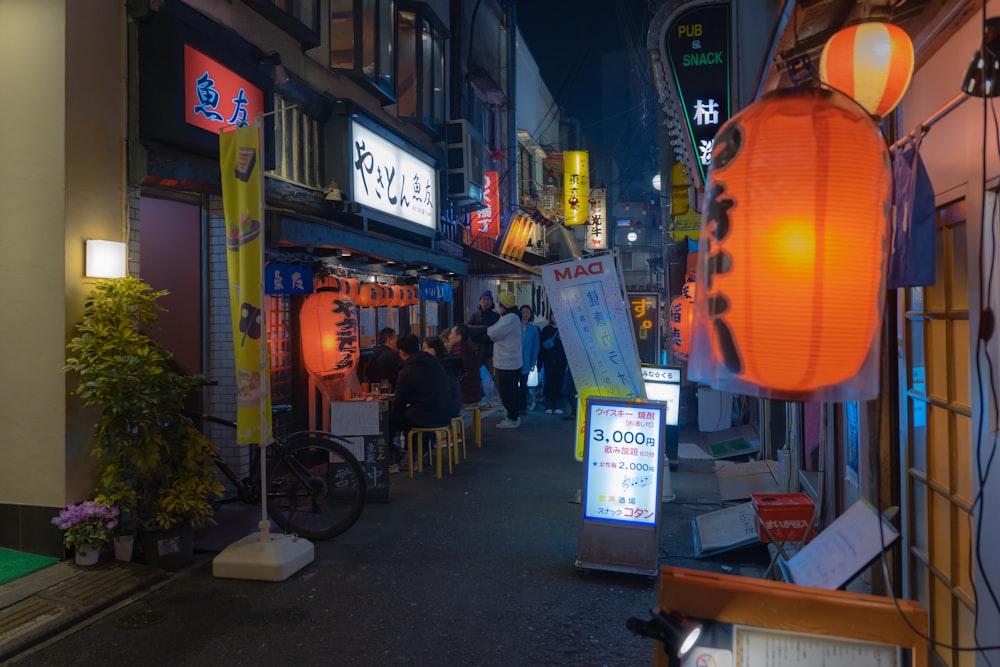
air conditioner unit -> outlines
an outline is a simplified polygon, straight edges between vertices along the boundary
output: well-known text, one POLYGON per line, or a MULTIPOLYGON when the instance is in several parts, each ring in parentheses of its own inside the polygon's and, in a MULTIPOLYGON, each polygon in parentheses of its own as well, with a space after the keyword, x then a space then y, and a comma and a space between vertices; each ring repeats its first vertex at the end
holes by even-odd
POLYGON ((483 199, 483 144, 478 132, 463 119, 447 121, 445 133, 447 161, 446 186, 446 196, 458 205, 481 204, 483 199))

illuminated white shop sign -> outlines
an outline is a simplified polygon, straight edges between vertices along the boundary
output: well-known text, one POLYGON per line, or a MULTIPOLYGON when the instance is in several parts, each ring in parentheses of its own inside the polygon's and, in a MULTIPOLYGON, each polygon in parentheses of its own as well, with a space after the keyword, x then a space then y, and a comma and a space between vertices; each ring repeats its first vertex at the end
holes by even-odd
POLYGON ((415 157, 356 121, 351 122, 352 158, 352 195, 354 200, 364 206, 386 213, 431 229, 436 229, 436 172, 431 165, 415 157))

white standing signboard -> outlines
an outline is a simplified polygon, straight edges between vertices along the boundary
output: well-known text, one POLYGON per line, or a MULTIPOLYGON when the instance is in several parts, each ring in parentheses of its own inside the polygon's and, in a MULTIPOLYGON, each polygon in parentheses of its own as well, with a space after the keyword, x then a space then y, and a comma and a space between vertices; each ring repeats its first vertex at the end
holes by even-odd
POLYGON ((656 575, 658 562, 660 513, 664 429, 667 409, 664 403, 594 396, 587 399, 583 492, 583 511, 577 567, 656 575))
MULTIPOLYGON (((541 267, 543 282, 567 357, 568 365, 582 405, 588 396, 595 395, 628 398, 644 398, 643 382, 638 352, 631 323, 629 304, 623 288, 615 252, 604 255, 548 264, 541 267)), ((578 433, 576 459, 583 460, 583 409, 578 412, 578 433)))

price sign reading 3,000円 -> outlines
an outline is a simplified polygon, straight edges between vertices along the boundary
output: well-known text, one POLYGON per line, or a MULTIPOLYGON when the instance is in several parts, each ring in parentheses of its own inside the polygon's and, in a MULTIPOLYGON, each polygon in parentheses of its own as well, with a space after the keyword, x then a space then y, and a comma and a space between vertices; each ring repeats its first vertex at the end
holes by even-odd
POLYGON ((660 470, 659 441, 662 432, 664 412, 662 405, 611 404, 605 405, 593 401, 588 407, 587 433, 588 441, 585 518, 645 525, 655 525, 659 501, 657 494, 660 470))

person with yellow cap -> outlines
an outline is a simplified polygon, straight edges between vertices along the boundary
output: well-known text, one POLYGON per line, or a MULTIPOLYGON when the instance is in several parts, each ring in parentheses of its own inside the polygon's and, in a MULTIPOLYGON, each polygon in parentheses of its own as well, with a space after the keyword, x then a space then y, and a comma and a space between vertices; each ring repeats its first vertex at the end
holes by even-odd
POLYGON ((493 342, 493 361, 496 384, 506 415, 497 425, 498 428, 516 428, 520 427, 518 385, 522 368, 522 327, 520 315, 516 307, 516 299, 510 292, 504 291, 499 294, 498 301, 500 317, 496 323, 487 328, 487 334, 493 342))

